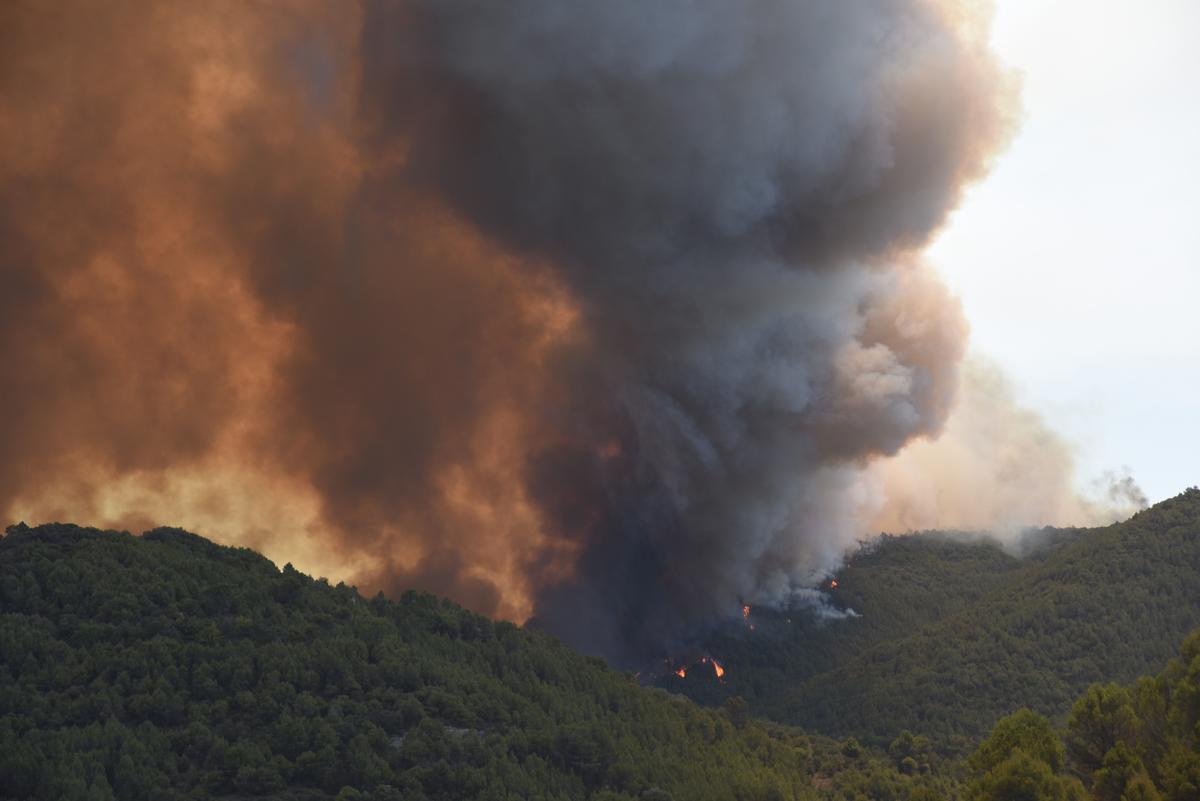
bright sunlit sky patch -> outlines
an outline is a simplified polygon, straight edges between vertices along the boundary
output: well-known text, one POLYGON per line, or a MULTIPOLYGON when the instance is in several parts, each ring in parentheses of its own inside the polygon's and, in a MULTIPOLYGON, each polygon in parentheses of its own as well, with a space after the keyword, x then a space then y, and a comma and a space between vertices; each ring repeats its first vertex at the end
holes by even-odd
POLYGON ((1024 122, 1019 135, 986 181, 973 189, 929 254, 962 298, 972 329, 972 350, 998 362, 1014 380, 1022 399, 1079 447, 1081 484, 1105 470, 1126 466, 1154 502, 1200 481, 1200 0, 997 0, 994 45, 1004 59, 1024 74, 1024 122))

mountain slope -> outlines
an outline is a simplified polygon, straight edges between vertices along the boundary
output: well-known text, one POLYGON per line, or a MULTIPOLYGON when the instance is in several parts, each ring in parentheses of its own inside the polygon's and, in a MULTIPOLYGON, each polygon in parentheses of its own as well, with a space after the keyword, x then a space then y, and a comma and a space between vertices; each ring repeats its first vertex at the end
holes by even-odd
POLYGON ((814 797, 817 770, 828 794, 863 781, 884 781, 901 800, 925 777, 905 777, 783 728, 749 722, 742 704, 717 713, 637 683, 600 662, 574 653, 547 636, 483 618, 427 594, 407 593, 397 601, 363 598, 352 588, 311 579, 247 550, 221 547, 186 532, 161 528, 140 537, 68 526, 16 527, 0 540, 0 797, 101 800, 207 798, 349 799, 793 799, 814 797))
MULTIPOLYGON (((483 618, 427 594, 407 593, 396 601, 363 598, 352 588, 313 580, 245 549, 224 548, 179 530, 160 529, 139 537, 67 526, 13 527, 0 542, 0 798, 108 799, 235 798, 501 799, 918 798, 954 796, 961 769, 902 738, 890 764, 846 744, 748 720, 744 706, 732 700, 721 712, 704 710, 570 651, 547 636, 483 618)), ((936 736, 944 751, 963 752, 1001 716, 1024 705, 1063 721, 1071 701, 1092 681, 1127 681, 1166 662, 1188 630, 1200 624, 1200 492, 1192 490, 1116 526, 1044 532, 1029 555, 1018 558, 985 541, 933 535, 882 539, 850 560, 831 592, 838 608, 853 607, 862 616, 828 620, 752 609, 749 620, 713 638, 711 651, 729 668, 723 683, 706 670, 663 682, 710 702, 745 694, 756 712, 832 734, 851 734, 882 745, 904 729, 936 736)))
POLYGON ((707 681, 707 671, 699 671, 680 681, 671 673, 659 680, 662 687, 683 692, 705 703, 719 703, 730 695, 740 694, 749 699, 768 699, 759 713, 779 715, 776 696, 786 686, 836 668, 844 661, 881 642, 890 640, 966 608, 1023 563, 1005 552, 994 541, 939 535, 885 536, 864 546, 837 575, 837 587, 825 589, 836 605, 816 615, 804 607, 781 611, 756 606, 744 622, 723 629, 710 638, 703 649, 717 656, 727 669, 724 682, 707 681), (854 609, 854 616, 838 618, 827 613, 854 609))
POLYGON ((972 801, 1011 801, 1015 799, 1094 799, 1098 801, 1194 801, 1200 794, 1200 629, 1186 638, 1178 653, 1157 676, 1141 676, 1133 685, 1093 684, 1072 706, 1064 728, 1056 733, 1048 720, 1024 708, 999 721, 988 738, 967 761, 972 777, 965 796, 972 801))
POLYGON ((838 604, 856 610, 862 617, 822 622, 798 618, 781 627, 779 616, 754 613, 765 625, 715 639, 710 650, 728 665, 726 684, 672 679, 664 683, 707 701, 719 701, 724 692, 744 694, 758 713, 834 735, 853 733, 881 743, 907 727, 960 747, 984 734, 997 718, 1023 705, 1060 719, 1077 694, 1094 681, 1127 681, 1166 662, 1183 636, 1200 623, 1200 491, 1193 489, 1118 524, 1100 529, 1047 531, 1031 554, 1018 559, 985 542, 956 542, 943 536, 889 538, 850 562, 831 594, 838 604))

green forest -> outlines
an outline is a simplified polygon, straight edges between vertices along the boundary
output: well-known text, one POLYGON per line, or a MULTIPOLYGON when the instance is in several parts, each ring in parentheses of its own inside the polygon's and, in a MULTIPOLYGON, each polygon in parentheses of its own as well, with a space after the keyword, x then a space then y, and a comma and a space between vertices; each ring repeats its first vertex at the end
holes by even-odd
POLYGON ((828 622, 754 609, 748 625, 716 636, 710 645, 728 668, 724 683, 702 670, 651 688, 540 633, 475 615, 443 599, 412 591, 392 600, 303 575, 246 549, 224 547, 175 528, 132 534, 59 525, 10 527, 0 542, 0 797, 7 799, 589 799, 659 801, 693 799, 845 799, 849 801, 1066 801, 1192 801, 1200 797, 1200 634, 1186 635, 1200 623, 1200 492, 1192 490, 1118 525, 1101 529, 1040 532, 1015 556, 983 540, 941 535, 881 539, 864 547, 838 576, 833 600, 860 615, 828 622))
POLYGON ((700 671, 682 680, 669 675, 660 684, 711 705, 737 694, 750 702, 753 713, 837 736, 853 735, 868 743, 883 746, 902 728, 925 733, 944 749, 965 754, 1003 714, 1024 706, 1061 722, 1073 699, 1093 682, 1124 681, 1161 669, 1190 630, 1200 625, 1200 491, 1192 489, 1118 524, 1096 529, 1049 529, 1031 532, 1007 551, 997 542, 975 535, 936 533, 878 538, 851 557, 829 592, 836 604, 858 616, 820 621, 801 609, 786 613, 755 610, 750 619, 756 626, 733 625, 708 642, 708 651, 728 669, 723 683, 709 679, 700 671))
POLYGON ((814 743, 796 730, 750 722, 744 702, 710 711, 664 691, 640 688, 631 675, 610 670, 598 659, 579 656, 546 635, 488 620, 428 594, 407 593, 399 599, 363 598, 352 588, 309 578, 248 550, 222 547, 180 530, 159 529, 138 537, 69 526, 12 527, 0 544, 0 771, 6 798, 76 799, 269 798, 469 799, 791 799, 811 794, 811 777, 846 761, 836 742, 814 743))

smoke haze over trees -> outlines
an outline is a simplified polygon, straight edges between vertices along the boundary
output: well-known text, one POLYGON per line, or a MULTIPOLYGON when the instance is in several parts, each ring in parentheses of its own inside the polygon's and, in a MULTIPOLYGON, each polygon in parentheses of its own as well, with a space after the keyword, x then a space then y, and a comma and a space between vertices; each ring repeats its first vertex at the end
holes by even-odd
POLYGON ((827 595, 833 611, 853 609, 854 616, 815 616, 805 607, 787 610, 753 609, 745 625, 731 624, 703 642, 704 652, 720 660, 727 672, 723 682, 680 680, 667 673, 657 684, 711 705, 733 694, 745 697, 754 713, 833 736, 853 735, 866 743, 881 744, 906 727, 944 742, 967 744, 982 736, 998 717, 1022 706, 1054 718, 1093 681, 1127 681, 1162 666, 1200 619, 1200 491, 1192 489, 1117 524, 1093 529, 1051 529, 1029 532, 1020 544, 964 533, 929 532, 877 540, 851 555, 827 595))

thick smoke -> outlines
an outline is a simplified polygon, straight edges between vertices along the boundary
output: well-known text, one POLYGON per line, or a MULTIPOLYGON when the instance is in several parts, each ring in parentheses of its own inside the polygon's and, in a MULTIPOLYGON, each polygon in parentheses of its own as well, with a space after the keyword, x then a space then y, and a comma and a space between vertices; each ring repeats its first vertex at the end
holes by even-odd
POLYGON ((411 0, 407 2, 167 5, 148 11, 142 3, 8 4, 0 21, 0 353, 0 507, 33 519, 68 517, 120 524, 177 523, 264 548, 278 558, 355 575, 364 588, 426 587, 493 614, 535 618, 578 645, 627 663, 655 656, 750 603, 783 598, 833 565, 878 505, 869 465, 940 431, 953 405, 967 330, 957 303, 919 260, 919 251, 1010 131, 1013 86, 987 52, 982 18, 932 0, 580 1, 411 0))
POLYGON ((966 330, 955 301, 911 260, 1005 131, 1003 79, 988 56, 959 33, 941 10, 921 2, 697 2, 553 4, 531 0, 497 4, 484 1, 420 3, 395 26, 384 15, 368 22, 368 84, 383 139, 404 138, 409 158, 395 179, 428 188, 501 243, 553 263, 580 309, 587 341, 565 358, 574 385, 558 445, 531 454, 529 486, 552 531, 579 544, 578 569, 562 582, 539 583, 535 600, 539 618, 554 631, 588 631, 589 645, 609 654, 644 653, 748 602, 773 600, 833 562, 855 531, 846 519, 860 465, 940 428, 950 406, 966 330), (612 457, 596 458, 611 438, 612 457))

